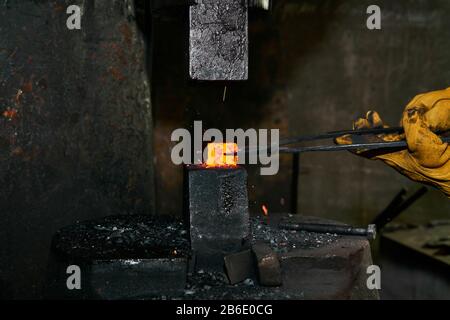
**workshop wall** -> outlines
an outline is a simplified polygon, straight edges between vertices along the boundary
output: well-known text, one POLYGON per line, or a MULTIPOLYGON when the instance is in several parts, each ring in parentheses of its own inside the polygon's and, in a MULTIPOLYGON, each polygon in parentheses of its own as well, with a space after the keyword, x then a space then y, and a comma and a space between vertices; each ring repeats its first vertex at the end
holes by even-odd
POLYGON ((24 298, 40 297, 42 290, 51 238, 57 229, 80 220, 116 214, 152 212, 153 194, 152 152, 152 120, 149 85, 146 68, 146 49, 137 28, 132 4, 122 0, 28 1, 2 1, 0 5, 0 244, 0 291, 2 295, 24 298), (82 30, 69 31, 66 25, 66 8, 71 4, 80 5, 83 11, 82 30))

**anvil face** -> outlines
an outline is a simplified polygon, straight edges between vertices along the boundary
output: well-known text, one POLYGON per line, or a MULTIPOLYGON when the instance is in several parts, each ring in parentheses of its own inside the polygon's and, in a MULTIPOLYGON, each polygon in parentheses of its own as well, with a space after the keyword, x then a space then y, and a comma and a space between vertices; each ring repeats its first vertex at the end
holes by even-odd
POLYGON ((245 169, 240 167, 232 168, 207 168, 203 166, 194 166, 187 169, 188 189, 188 197, 191 247, 196 255, 196 267, 201 269, 214 270, 222 270, 225 255, 242 251, 244 242, 250 237, 247 184, 247 173, 245 169))
POLYGON ((190 77, 195 80, 203 80, 210 81, 221 80, 225 81, 232 80, 248 80, 248 7, 247 0, 197 0, 197 4, 190 7, 190 77))

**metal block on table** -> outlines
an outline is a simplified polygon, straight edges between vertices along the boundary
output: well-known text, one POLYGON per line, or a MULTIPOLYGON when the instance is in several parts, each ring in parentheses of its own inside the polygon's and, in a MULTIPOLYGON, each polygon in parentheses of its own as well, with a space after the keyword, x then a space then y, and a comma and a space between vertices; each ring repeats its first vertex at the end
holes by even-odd
POLYGON ((256 260, 258 272, 259 279, 259 283, 263 286, 282 286, 282 277, 280 263, 277 254, 271 249, 269 245, 261 242, 252 245, 252 250, 256 260))
POLYGON ((90 287, 96 298, 104 300, 130 299, 135 298, 146 297, 144 298, 167 296, 178 294, 184 291, 187 279, 187 259, 183 258, 177 259, 145 259, 96 261, 92 264, 90 274, 90 287))
POLYGON ((95 220, 80 222, 61 229, 53 237, 48 269, 46 297, 53 299, 103 299, 107 300, 124 299, 147 298, 175 295, 182 293, 186 285, 189 262, 191 257, 187 233, 182 222, 176 219, 160 216, 149 216, 125 215, 123 216, 111 216, 95 220), (73 291, 66 286, 69 275, 66 270, 70 266, 76 266, 79 272, 78 276, 82 287, 73 291))
POLYGON ((255 261, 251 250, 247 250, 229 255, 224 258, 226 272, 231 285, 242 282, 248 279, 252 279, 256 278, 255 265, 255 261))

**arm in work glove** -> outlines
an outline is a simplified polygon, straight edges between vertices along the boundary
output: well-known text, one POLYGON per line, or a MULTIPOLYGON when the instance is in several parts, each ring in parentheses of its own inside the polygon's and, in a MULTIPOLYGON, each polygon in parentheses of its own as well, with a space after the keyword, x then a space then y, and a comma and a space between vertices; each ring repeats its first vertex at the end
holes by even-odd
MULTIPOLYGON (((434 186, 443 192, 450 198, 450 145, 444 142, 433 132, 450 130, 450 88, 444 90, 432 92, 416 96, 407 106, 402 117, 401 124, 404 128, 405 134, 386 134, 369 137, 370 142, 383 141, 396 141, 406 139, 409 149, 399 151, 379 150, 375 151, 359 150, 356 153, 367 158, 381 160, 412 180, 434 186)), ((358 119, 354 124, 355 130, 386 127, 377 112, 369 111, 365 119, 358 119)), ((359 137, 348 135, 336 139, 337 144, 351 144, 359 137)))

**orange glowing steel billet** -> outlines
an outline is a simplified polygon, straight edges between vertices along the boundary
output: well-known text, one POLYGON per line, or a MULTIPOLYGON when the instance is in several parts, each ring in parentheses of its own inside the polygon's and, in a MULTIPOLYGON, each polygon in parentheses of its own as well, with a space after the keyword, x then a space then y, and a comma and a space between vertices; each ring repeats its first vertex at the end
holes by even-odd
POLYGON ((235 143, 209 143, 207 149, 208 147, 208 157, 206 163, 206 168, 225 167, 236 167, 238 164, 238 158, 237 154, 238 150, 238 145, 235 143))

